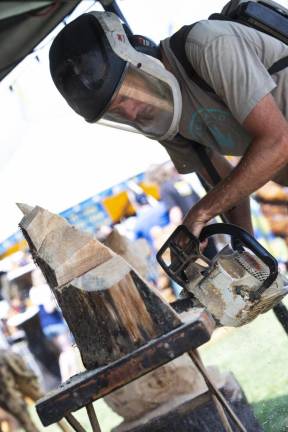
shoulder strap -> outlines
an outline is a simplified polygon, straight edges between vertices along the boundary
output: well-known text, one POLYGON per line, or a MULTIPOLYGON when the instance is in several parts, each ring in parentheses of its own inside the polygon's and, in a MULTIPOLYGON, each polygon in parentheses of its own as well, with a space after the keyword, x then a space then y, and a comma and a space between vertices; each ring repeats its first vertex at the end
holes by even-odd
MULTIPOLYGON (((209 85, 206 82, 203 78, 198 75, 187 58, 185 47, 186 39, 190 31, 196 23, 190 25, 185 25, 170 38, 170 46, 175 56, 182 66, 187 74, 199 87, 205 91, 215 94, 214 89, 209 85)), ((277 61, 267 70, 270 75, 272 75, 288 67, 288 56, 285 57, 277 61)), ((209 19, 214 20, 220 20, 231 21, 240 23, 249 27, 245 22, 241 22, 230 18, 222 14, 214 14, 209 17, 209 19)))
MULTIPOLYGON (((184 26, 170 38, 170 45, 173 52, 176 57, 184 69, 187 74, 196 84, 200 86, 203 90, 215 93, 213 89, 196 73, 191 64, 188 60, 186 55, 185 48, 185 42, 188 34, 192 28, 195 24, 184 26)), ((190 143, 197 154, 199 159, 208 173, 214 186, 222 179, 207 154, 205 147, 197 142, 190 140, 188 140, 179 134, 178 133, 177 138, 190 143)), ((205 187, 207 191, 207 185, 203 187, 205 187)), ((203 181, 202 177, 200 181, 203 181)))
POLYGON ((185 46, 186 39, 190 31, 196 23, 190 25, 185 25, 170 38, 170 46, 173 52, 177 59, 183 67, 188 76, 201 88, 205 91, 212 92, 210 93, 215 93, 212 87, 207 84, 204 79, 199 76, 195 71, 191 64, 188 60, 186 55, 185 46))
POLYGON ((272 75, 288 67, 288 56, 287 56, 283 58, 282 58, 277 61, 268 69, 268 72, 271 76, 272 75))
POLYGON ((205 147, 196 141, 190 140, 184 137, 180 134, 178 133, 176 139, 177 137, 178 142, 185 142, 189 144, 189 145, 193 145, 193 149, 196 153, 199 159, 211 178, 211 181, 213 185, 214 186, 221 181, 221 177, 213 164, 207 154, 205 147))

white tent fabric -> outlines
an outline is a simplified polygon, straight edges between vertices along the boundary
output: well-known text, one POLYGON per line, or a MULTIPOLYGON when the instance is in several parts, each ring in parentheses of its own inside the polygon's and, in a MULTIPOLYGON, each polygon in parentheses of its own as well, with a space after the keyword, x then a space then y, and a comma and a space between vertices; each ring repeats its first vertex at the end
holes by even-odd
POLYGON ((51 119, 47 117, 31 128, 23 138, 21 145, 0 172, 1 196, 1 207, 6 210, 2 212, 0 228, 0 243, 15 231, 22 215, 14 203, 23 202, 32 205, 39 205, 57 213, 84 200, 97 193, 143 171, 152 163, 160 163, 167 159, 167 154, 160 145, 139 135, 113 129, 98 125, 85 125, 81 119, 71 113, 51 119))

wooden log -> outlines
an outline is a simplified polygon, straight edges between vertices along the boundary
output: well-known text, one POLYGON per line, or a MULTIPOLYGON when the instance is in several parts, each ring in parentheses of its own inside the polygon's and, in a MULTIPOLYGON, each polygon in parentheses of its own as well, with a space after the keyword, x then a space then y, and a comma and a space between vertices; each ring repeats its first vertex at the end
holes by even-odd
MULTIPOLYGON (((170 403, 172 407, 174 401, 189 395, 190 399, 208 391, 205 382, 188 355, 189 354, 185 354, 130 383, 113 392, 105 397, 106 403, 119 415, 124 418, 126 422, 141 418, 151 411, 170 403)), ((140 273, 144 267, 143 262, 145 255, 143 248, 135 251, 135 244, 127 239, 114 229, 105 240, 105 245, 110 247, 114 252, 119 254, 125 259, 140 273)), ((224 386, 224 381, 220 379, 220 375, 214 368, 208 372, 213 373, 213 377, 224 386)))
MULTIPOLYGON (((195 397, 189 397, 177 402, 173 401, 170 405, 163 406, 144 416, 135 421, 129 422, 125 421, 118 426, 113 428, 111 432, 188 432, 225 432, 225 428, 221 422, 215 407, 208 392, 195 397)), ((243 423, 249 432, 263 432, 262 428, 258 422, 251 408, 248 403, 244 393, 237 381, 232 377, 228 377, 221 390, 221 392, 243 423)), ((239 432, 237 426, 231 423, 232 432, 239 432)))
POLYGON ((145 239, 139 239, 135 241, 132 241, 119 233, 116 229, 113 229, 109 235, 106 238, 104 242, 105 246, 109 247, 113 252, 121 256, 144 278, 147 278, 149 274, 148 257, 150 253, 149 245, 145 239))
POLYGON ((181 321, 176 313, 160 296, 157 291, 150 287, 132 267, 122 258, 93 238, 90 234, 81 232, 67 223, 64 219, 38 206, 31 209, 22 205, 25 215, 20 223, 20 227, 28 243, 35 261, 39 266, 53 291, 62 310, 63 314, 79 348, 84 366, 89 369, 108 364, 133 351, 152 339, 164 334, 180 325, 181 321))
MULTIPOLYGON (((187 354, 180 357, 136 380, 106 396, 104 401, 115 411, 127 421, 128 419, 132 420, 143 416, 156 407, 164 406, 167 403, 171 404, 177 397, 187 395, 197 397, 199 394, 207 392, 207 388, 202 376, 193 364, 187 354)), ((128 261, 141 275, 145 277, 145 273, 140 273, 144 270, 145 257, 143 249, 135 248, 136 244, 130 241, 122 235, 117 230, 113 230, 106 239, 105 244, 128 261)), ((214 402, 227 432, 232 432, 229 422, 222 407, 215 398, 214 402)), ((209 371, 209 376, 211 379, 211 371, 209 371)))
MULTIPOLYGON (((105 402, 120 416, 124 418, 125 422, 130 422, 139 420, 155 410, 160 410, 168 407, 172 408, 178 402, 184 399, 191 399, 196 398, 200 395, 206 393, 208 389, 202 377, 187 354, 184 355, 162 366, 113 392, 105 397, 105 402)), ((216 367, 210 367, 207 371, 219 388, 223 386, 225 381, 225 376, 220 374, 216 367)))

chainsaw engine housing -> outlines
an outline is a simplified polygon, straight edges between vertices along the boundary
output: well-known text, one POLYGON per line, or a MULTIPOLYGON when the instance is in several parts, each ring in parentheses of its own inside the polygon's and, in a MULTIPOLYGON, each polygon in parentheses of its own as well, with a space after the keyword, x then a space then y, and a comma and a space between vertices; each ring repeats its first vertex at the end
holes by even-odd
POLYGON ((247 323, 255 318, 261 313, 265 312, 271 308, 281 300, 288 293, 287 282, 283 276, 279 274, 273 284, 261 294, 261 296, 254 300, 250 293, 256 292, 265 280, 269 274, 269 269, 256 255, 244 249, 241 251, 233 250, 228 244, 215 256, 209 265, 201 260, 197 260, 191 263, 185 271, 188 282, 185 288, 190 292, 203 304, 219 323, 223 325, 236 327, 247 323))

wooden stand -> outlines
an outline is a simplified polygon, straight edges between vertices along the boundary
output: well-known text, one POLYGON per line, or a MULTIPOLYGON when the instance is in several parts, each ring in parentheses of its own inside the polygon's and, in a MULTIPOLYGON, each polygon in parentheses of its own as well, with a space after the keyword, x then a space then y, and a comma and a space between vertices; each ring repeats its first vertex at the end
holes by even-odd
MULTIPOLYGON (((214 327, 214 323, 206 312, 201 309, 192 314, 190 322, 183 324, 165 335, 151 341, 147 344, 121 359, 106 366, 82 373, 73 377, 58 389, 40 400, 36 406, 37 412, 44 426, 47 426, 56 422, 65 417, 71 426, 72 412, 88 406, 91 412, 91 402, 92 402, 110 393, 114 390, 128 383, 166 363, 188 351, 193 350, 204 343, 209 340, 214 327)), ((80 431, 78 425, 74 426, 75 431, 80 431)))

